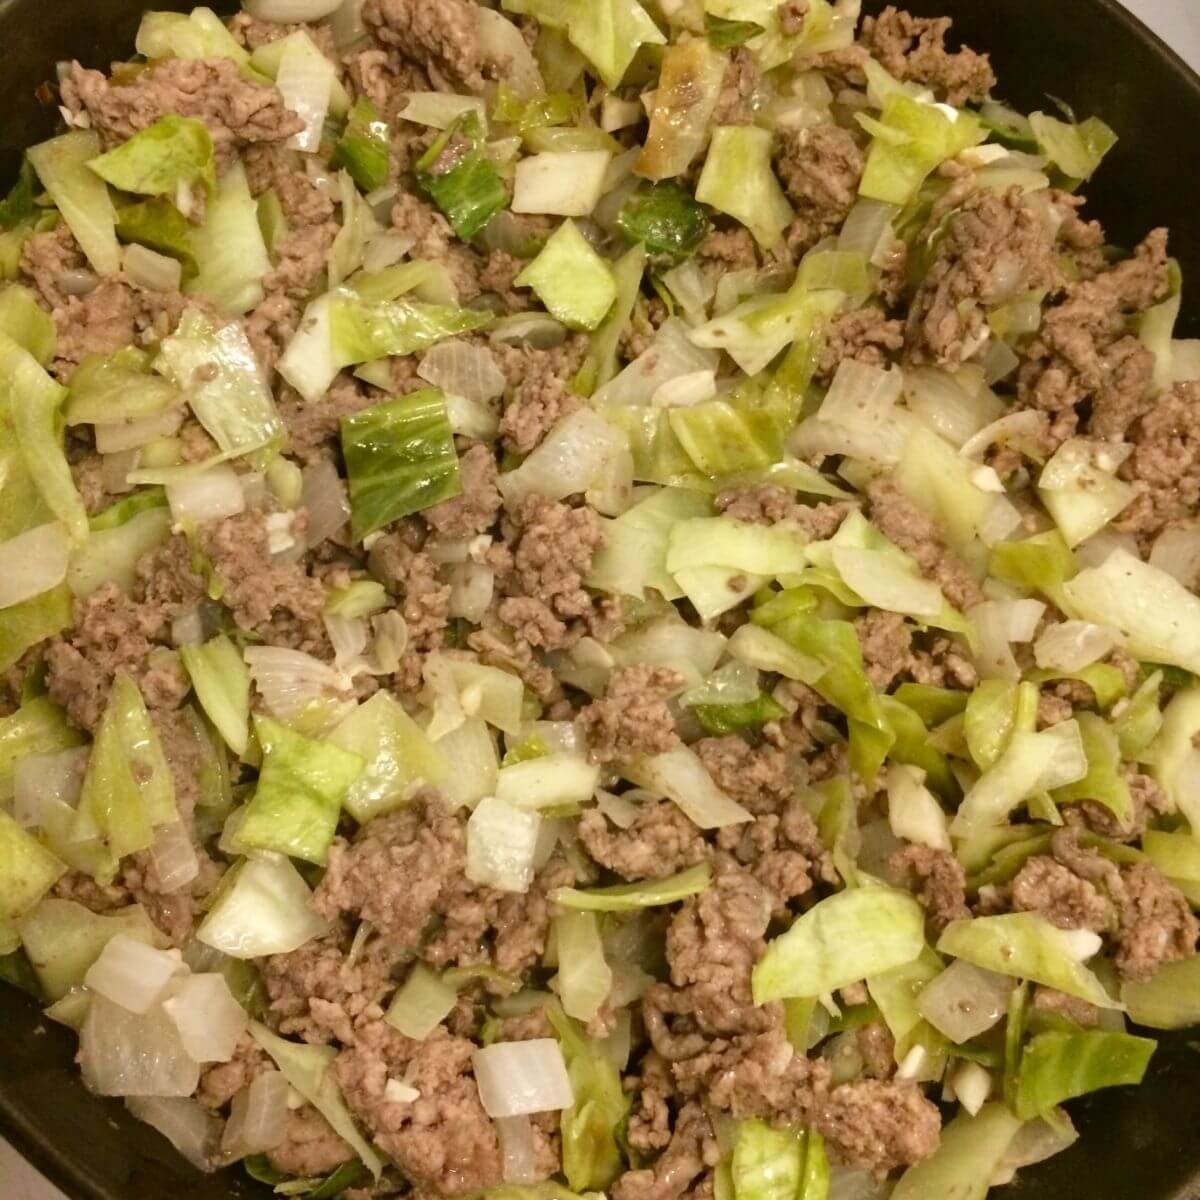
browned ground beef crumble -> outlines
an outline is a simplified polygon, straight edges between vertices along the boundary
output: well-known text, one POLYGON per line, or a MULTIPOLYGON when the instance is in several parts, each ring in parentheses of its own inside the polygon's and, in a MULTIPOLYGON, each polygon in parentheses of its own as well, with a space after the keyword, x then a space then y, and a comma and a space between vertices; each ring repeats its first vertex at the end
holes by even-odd
MULTIPOLYGON (((397 670, 351 680, 360 699, 380 689, 414 713, 426 700, 432 654, 498 667, 523 681, 525 714, 555 721, 619 795, 622 769, 683 747, 752 821, 704 830, 661 794, 638 795, 632 817, 597 806, 567 813, 527 892, 509 893, 467 879, 468 814, 430 786, 360 827, 343 813, 325 868, 307 875, 328 933, 258 963, 260 1018, 280 1035, 333 1049, 331 1073, 358 1125, 389 1161, 384 1179, 346 1196, 470 1197, 506 1182, 500 1133, 482 1106, 471 1059, 481 1041, 555 1037, 544 1011, 504 1008, 514 989, 551 987, 556 888, 657 881, 706 863, 711 886, 667 907, 603 921, 606 950, 620 980, 586 1028, 599 1038, 628 1022, 626 1155, 607 1189, 615 1200, 711 1200, 730 1117, 819 1131, 836 1166, 882 1176, 927 1159, 938 1147, 943 1114, 919 1083, 897 1071, 904 1056, 864 986, 842 989, 852 1073, 825 1044, 796 1046, 783 1003, 754 1004, 750 976, 772 937, 844 884, 846 845, 814 799, 845 783, 852 854, 864 870, 915 896, 933 942, 953 922, 994 913, 1034 913, 1059 929, 1099 933, 1118 978, 1138 982, 1195 953, 1200 926, 1184 893, 1132 845, 1174 805, 1143 756, 1118 763, 1132 803, 1128 821, 1091 798, 1064 808, 1062 825, 984 886, 953 852, 890 833, 884 780, 850 779, 844 719, 820 678, 768 676, 772 716, 747 733, 704 727, 682 696, 695 681, 671 664, 617 660, 605 647, 661 617, 666 601, 602 594, 588 583, 609 540, 612 509, 590 493, 504 501, 503 473, 538 451, 552 429, 590 403, 575 383, 591 344, 586 334, 562 329, 544 339, 463 337, 489 353, 504 381, 490 432, 457 437, 461 492, 354 544, 346 528, 309 536, 311 513, 297 507, 282 551, 266 505, 172 533, 137 562, 129 588, 110 582, 75 600, 69 625, 4 673, 3 712, 13 712, 32 678, 81 731, 97 730, 115 677, 126 673, 139 687, 173 773, 180 816, 196 844, 200 872, 187 886, 166 888, 149 851, 127 857, 110 884, 70 870, 52 892, 102 914, 140 905, 172 946, 186 946, 229 865, 203 809, 201 782, 212 752, 179 650, 179 621, 335 662, 326 609, 330 588, 373 582, 406 631, 397 670), (453 1010, 423 1041, 406 1038, 383 1018, 393 995, 415 967, 468 969, 453 1010), (466 563, 489 567, 492 592, 483 615, 465 619, 457 586, 466 563), (620 938, 631 933, 657 949, 638 958, 620 938)), ((1005 409, 1037 421, 1035 434, 987 448, 1003 482, 1029 480, 1065 440, 1083 436, 1128 449, 1117 470, 1133 496, 1113 524, 1147 558, 1160 534, 1195 521, 1200 500, 1200 382, 1156 383, 1154 355, 1137 335, 1140 319, 1171 291, 1166 231, 1154 230, 1129 254, 1117 254, 1067 191, 984 187, 961 158, 933 173, 905 235, 871 256, 871 287, 825 327, 810 366, 817 388, 828 388, 845 362, 942 370, 975 381, 997 307, 1033 295, 1038 324, 1015 343, 1015 363, 993 385, 1005 409)), ((330 254, 345 218, 336 191, 289 142, 304 125, 272 83, 225 58, 167 58, 106 74, 71 63, 61 75, 61 100, 72 122, 114 147, 169 113, 203 120, 222 168, 241 160, 253 197, 274 197, 285 221, 258 304, 238 319, 286 424, 286 452, 304 468, 341 469, 340 421, 425 386, 418 354, 393 359, 388 389, 343 370, 317 400, 307 401, 278 374, 279 360, 326 283, 330 254)), ((439 132, 399 117, 413 92, 492 94, 511 66, 472 0, 365 0, 363 39, 346 51, 326 27, 277 25, 239 14, 230 29, 249 51, 306 29, 352 100, 368 99, 390 125, 389 186, 371 208, 412 259, 433 261, 457 304, 519 314, 536 300, 516 279, 528 262, 513 237, 462 239, 416 184, 415 165, 439 132)), ((952 541, 890 462, 839 478, 840 455, 814 455, 829 487, 818 496, 762 475, 715 494, 714 514, 823 542, 865 518, 962 612, 985 601, 986 546, 952 541)), ((826 121, 786 121, 773 134, 769 159, 792 215, 775 246, 763 247, 746 227, 714 213, 694 253, 696 277, 713 288, 729 273, 789 272, 806 252, 828 248, 858 200, 871 140, 851 118, 862 95, 826 121)), ((203 298, 145 288, 124 270, 80 288, 89 262, 64 222, 26 238, 18 271, 58 333, 50 372, 64 383, 88 356, 162 342, 189 306, 219 316, 203 298)), ((997 84, 986 54, 946 46, 950 23, 889 8, 864 22, 855 45, 796 60, 833 92, 862 88, 869 56, 900 82, 950 105, 981 104, 997 84)), ((902 687, 970 694, 982 672, 962 634, 895 612, 841 605, 867 680, 884 697, 902 687)), ((268 1163, 287 1176, 324 1177, 356 1154, 310 1103, 292 1109, 268 1163)), ((754 127, 775 100, 750 44, 728 50, 711 123, 754 127)), ((206 1065, 195 1097, 221 1118, 272 1061, 247 1035, 230 1062, 206 1065)), ((647 280, 616 346, 619 366, 655 350, 660 327, 680 314, 647 280)), ((69 450, 78 490, 92 515, 123 496, 85 429, 72 428, 69 450)), ((1038 692, 1037 729, 1101 710, 1098 685, 1054 677, 1038 692)), ((530 1183, 562 1175, 558 1113, 533 1117, 530 1183)), ((1088 1002, 1041 985, 1031 995, 1034 1014, 1090 1030, 1104 1019, 1088 1002)), ((201 462, 217 447, 190 418, 178 431, 181 461, 201 462)), ((555 227, 547 216, 506 214, 536 247, 555 227)), ((790 0, 776 14, 784 38, 802 31, 810 6, 790 0)), ((1140 664, 1120 648, 1103 660, 1135 688, 1140 664)), ((620 150, 641 142, 642 118, 613 132, 620 150)), ((711 625, 729 636, 748 620, 744 604, 711 625)), ((595 87, 591 110, 639 91, 595 87)), ((1050 528, 1027 504, 1019 537, 1050 528)), ((535 22, 516 20, 528 44, 541 45, 535 22)), ((232 783, 240 792, 253 775, 236 763, 232 783)), ((600 244, 612 232, 589 220, 585 231, 600 244)))

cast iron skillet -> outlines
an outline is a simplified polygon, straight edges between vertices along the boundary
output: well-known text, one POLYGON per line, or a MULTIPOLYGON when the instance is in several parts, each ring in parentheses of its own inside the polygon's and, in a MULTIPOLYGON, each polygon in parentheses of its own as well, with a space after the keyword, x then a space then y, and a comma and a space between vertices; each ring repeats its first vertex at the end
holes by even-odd
MULTIPOLYGON (((1112 240, 1131 247, 1153 226, 1167 224, 1186 280, 1200 280, 1200 199, 1189 186, 1200 161, 1200 79, 1114 0, 910 0, 906 7, 922 15, 950 14, 962 39, 992 54, 1004 97, 1024 111, 1047 106, 1047 93, 1067 101, 1082 114, 1100 114, 1122 138, 1089 191, 1091 213, 1102 218, 1112 240)), ((75 1036, 46 1020, 25 996, 0 983, 0 1131, 75 1200, 229 1200, 269 1195, 237 1172, 205 1177, 185 1163, 157 1133, 129 1116, 119 1101, 103 1101, 86 1093, 72 1064, 75 1036)), ((1144 1086, 1109 1091, 1072 1106, 1082 1137, 1073 1149, 1023 1174, 1017 1183, 994 1194, 1002 1200, 1200 1200, 1200 1054, 1187 1034, 1164 1038, 1144 1086)), ((0 0, 0 178, 7 186, 24 147, 52 134, 57 112, 37 102, 33 93, 59 60, 75 57, 94 67, 129 55, 143 8, 190 9, 189 0, 72 0, 0 0)), ((1185 304, 1184 327, 1193 336, 1200 332, 1200 303, 1185 304)), ((868 11, 882 8, 880 0, 867 0, 868 11)))

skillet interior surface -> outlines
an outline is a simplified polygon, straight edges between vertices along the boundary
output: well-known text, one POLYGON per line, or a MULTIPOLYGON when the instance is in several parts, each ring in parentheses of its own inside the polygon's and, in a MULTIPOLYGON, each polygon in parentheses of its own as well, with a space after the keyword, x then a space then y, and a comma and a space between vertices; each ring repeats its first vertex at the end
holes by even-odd
MULTIPOLYGON (((1112 241, 1132 247, 1152 226, 1168 225, 1185 280, 1182 336, 1200 336, 1200 305, 1185 284, 1200 279, 1200 217, 1192 181, 1200 156, 1200 79, 1113 0, 912 0, 903 6, 920 15, 950 15, 962 40, 991 55, 1000 81, 999 95, 1023 111, 1050 107, 1049 95, 1067 102, 1082 115, 1098 114, 1118 131, 1121 140, 1088 190, 1088 214, 1102 219, 1112 241)), ((185 1163, 157 1133, 131 1117, 119 1101, 104 1101, 85 1092, 73 1063, 74 1035, 44 1019, 29 998, 0 983, 0 1131, 75 1200, 230 1200, 270 1195, 236 1171, 205 1177, 185 1163)), ((1023 1174, 1016 1184, 992 1192, 996 1200, 1200 1200, 1200 1055, 1190 1033, 1164 1037, 1144 1085, 1096 1094, 1071 1106, 1081 1137, 1072 1149, 1023 1174)), ((140 14, 146 8, 188 10, 187 0, 81 0, 49 5, 43 0, 0 0, 0 185, 8 187, 24 147, 52 134, 58 111, 34 97, 57 61, 74 57, 93 67, 129 55, 140 14)), ((868 12, 884 7, 878 0, 866 0, 868 12)))

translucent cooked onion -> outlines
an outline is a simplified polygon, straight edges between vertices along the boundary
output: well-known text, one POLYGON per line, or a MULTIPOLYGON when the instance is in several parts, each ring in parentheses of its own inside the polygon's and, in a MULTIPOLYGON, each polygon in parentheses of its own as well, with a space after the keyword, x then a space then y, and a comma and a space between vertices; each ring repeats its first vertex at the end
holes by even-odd
POLYGON ((259 646, 247 648, 244 656, 256 686, 269 712, 282 722, 294 722, 305 715, 327 727, 337 723, 353 705, 353 685, 347 674, 303 652, 283 647, 259 646))
POLYGON ((542 819, 534 812, 524 811, 492 795, 483 799, 476 806, 467 823, 466 875, 471 881, 507 892, 520 893, 527 892, 534 876, 534 861, 542 819))
POLYGON ((97 451, 105 456, 138 449, 161 438, 173 436, 182 425, 185 414, 183 408, 174 408, 139 420, 110 424, 98 424, 94 426, 94 435, 97 451))
POLYGON ((451 567, 449 574, 451 589, 449 604, 449 616, 465 619, 478 625, 491 604, 494 592, 495 572, 493 568, 482 564, 469 562, 451 567))
POLYGON ((243 0, 243 9, 251 16, 266 22, 284 24, 296 24, 324 19, 339 10, 342 5, 342 0, 243 0))
POLYGON ((541 73, 533 54, 520 29, 509 19, 500 12, 480 6, 475 10, 476 26, 479 49, 483 57, 490 61, 504 64, 503 79, 519 97, 532 97, 546 91, 541 73))
POLYGON ((1168 527, 1156 539, 1151 550, 1149 561, 1151 565, 1172 575, 1187 587, 1193 588, 1200 577, 1200 524, 1192 522, 1186 524, 1168 527))
POLYGON ((156 252, 137 244, 125 246, 123 253, 124 270, 132 282, 150 291, 165 292, 178 291, 182 281, 182 265, 179 260, 156 252))
POLYGON ((284 1136, 289 1114, 288 1100, 289 1086, 283 1074, 276 1070, 268 1070, 255 1077, 250 1084, 234 1097, 228 1121, 221 1139, 222 1161, 231 1162, 270 1150, 279 1145, 284 1136))
POLYGON ((65 526, 58 522, 50 522, 21 533, 0 544, 0 608, 6 608, 31 599, 59 585, 66 578, 70 552, 70 540, 65 526))
POLYGON ((51 818, 47 810, 64 805, 74 808, 77 804, 90 754, 90 747, 83 746, 51 754, 27 755, 16 762, 13 769, 13 783, 14 793, 12 815, 23 827, 40 826, 44 828, 51 818))
POLYGON ((506 386, 506 378, 493 352, 487 348, 458 339, 450 339, 434 346, 422 358, 417 370, 419 377, 444 391, 477 401, 491 401, 502 395, 506 386))
POLYGON ((532 349, 546 350, 555 348, 563 344, 567 336, 566 328, 547 313, 534 312, 514 314, 497 319, 489 328, 489 340, 501 344, 517 346, 526 346, 532 349))
POLYGON ((245 1011, 232 995, 224 975, 215 972, 190 975, 176 984, 162 1006, 177 1028, 184 1046, 189 1056, 202 1063, 231 1061, 248 1021, 245 1011))
POLYGON ((494 1122, 502 1154, 504 1182, 514 1184, 532 1184, 539 1178, 536 1161, 533 1127, 528 1114, 509 1117, 496 1118, 494 1122))
POLYGON ((174 1024, 158 1005, 143 1014, 134 1013, 100 995, 94 995, 80 1033, 79 1060, 85 1083, 95 1094, 111 1096, 137 1096, 184 1097, 193 1095, 199 1081, 200 1067, 186 1052, 174 1024))
POLYGON ((118 933, 109 940, 84 977, 84 982, 93 992, 132 1013, 144 1014, 157 1002, 181 967, 180 958, 157 949, 124 933, 118 933))
POLYGON ((199 862, 194 843, 185 825, 180 820, 158 826, 155 830, 155 839, 150 851, 158 881, 158 890, 167 894, 177 892, 195 880, 199 873, 199 862))
POLYGON ((992 1028, 1005 1016, 1011 992, 1016 985, 1015 980, 989 971, 962 960, 956 960, 924 988, 917 1000, 918 1011, 933 1026, 956 1044, 967 1042, 992 1028))
POLYGON ((1047 627, 1038 638, 1034 646, 1035 660, 1038 667, 1075 672, 1101 659, 1120 643, 1122 637, 1112 628, 1083 621, 1067 620, 1047 627))
POLYGON ((475 1051, 472 1057, 481 1101, 486 1112, 494 1119, 563 1109, 571 1106, 574 1097, 560 1046, 554 1038, 541 1038, 518 1042, 499 1042, 475 1051))
POLYGON ((350 518, 350 509, 345 482, 340 478, 336 466, 328 460, 322 459, 303 468, 302 502, 307 512, 308 520, 306 537, 310 548, 335 536, 344 529, 350 518))
POLYGON ((166 1138, 185 1159, 201 1170, 208 1172, 216 1169, 215 1154, 222 1124, 220 1119, 190 1097, 156 1097, 128 1096, 126 1106, 133 1115, 155 1129, 166 1138))
POLYGON ((356 47, 367 38, 368 34, 362 15, 364 0, 344 0, 331 16, 329 22, 338 50, 344 53, 356 47))
POLYGON ((245 508, 244 494, 237 475, 231 466, 221 464, 192 475, 185 475, 167 486, 166 492, 173 519, 177 522, 192 521, 197 523, 216 520, 241 513, 245 508))

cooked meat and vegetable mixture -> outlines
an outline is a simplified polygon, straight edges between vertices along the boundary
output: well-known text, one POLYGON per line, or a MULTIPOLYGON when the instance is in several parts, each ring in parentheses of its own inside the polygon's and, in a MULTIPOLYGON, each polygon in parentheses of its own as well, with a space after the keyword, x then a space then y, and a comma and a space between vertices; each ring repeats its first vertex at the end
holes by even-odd
POLYGON ((1200 343, 1173 340, 1181 282, 1162 229, 1132 248, 1110 245, 1078 194, 1116 138, 1099 119, 1007 108, 986 55, 948 42, 949 24, 889 8, 860 22, 857 0, 246 0, 242 14, 146 12, 130 62, 58 68, 63 134, 32 148, 0 215, 0 949, 4 974, 77 1032, 84 1083, 124 1102, 205 1171, 237 1164, 286 1196, 650 1200, 974 1200, 1077 1139, 1064 1101, 1143 1078, 1156 1044, 1139 1032, 1200 1022, 1200 598, 1200 343))

